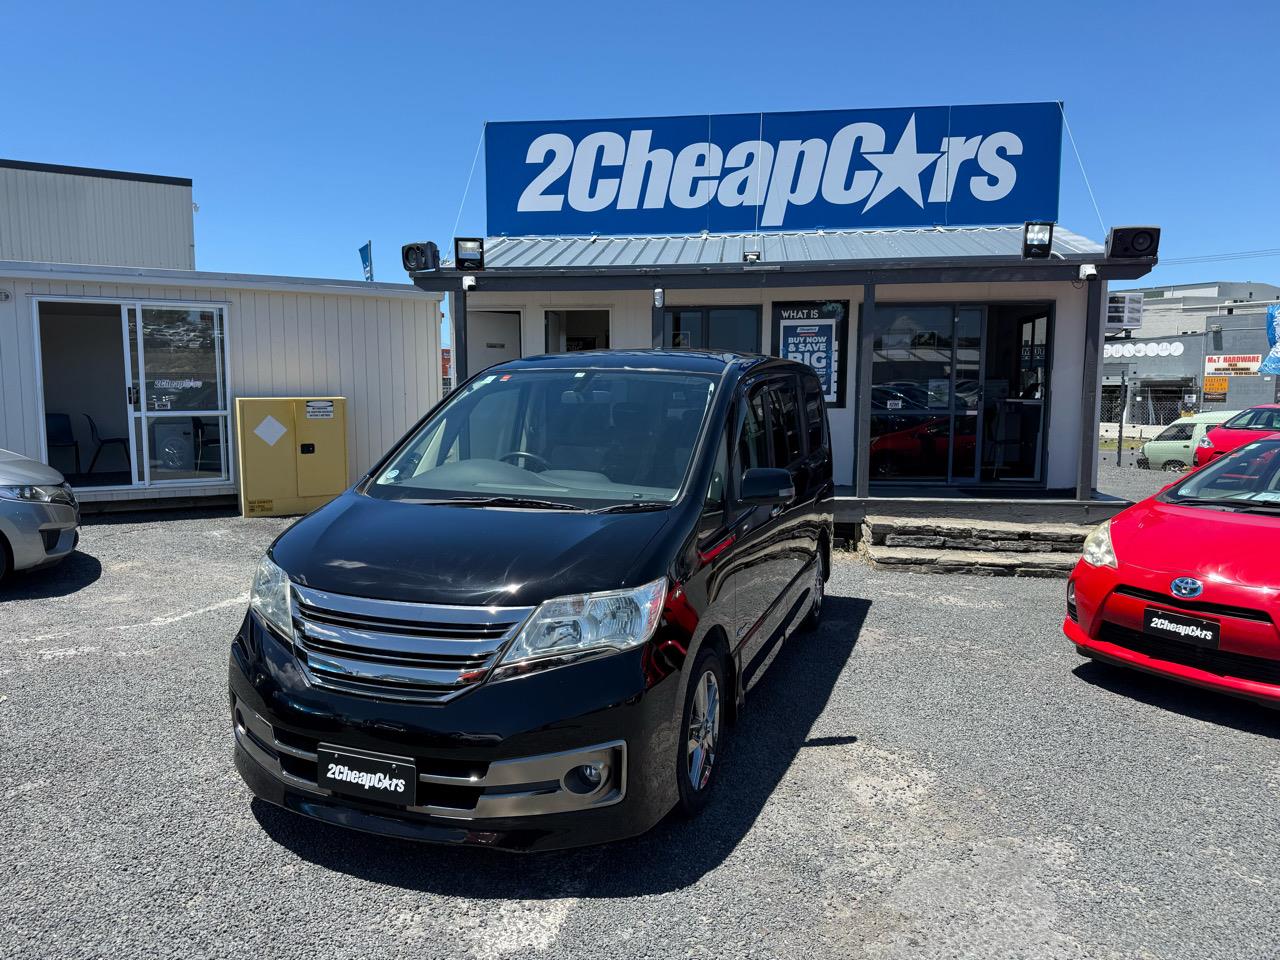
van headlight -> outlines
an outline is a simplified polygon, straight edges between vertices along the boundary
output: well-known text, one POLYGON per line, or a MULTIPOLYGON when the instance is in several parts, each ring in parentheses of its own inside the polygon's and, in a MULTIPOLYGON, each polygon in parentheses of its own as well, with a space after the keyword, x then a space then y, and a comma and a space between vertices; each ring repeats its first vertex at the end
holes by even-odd
POLYGON ((1114 568, 1118 567, 1117 557, 1113 548, 1110 532, 1111 520, 1106 520, 1091 531, 1084 541, 1082 555, 1084 561, 1094 566, 1106 566, 1114 568))
POLYGON ((532 614, 506 652, 492 678, 501 679, 523 675, 532 671, 565 664, 593 655, 623 651, 647 642, 657 628, 665 599, 666 579, 662 578, 636 588, 562 597, 543 602, 532 614))
POLYGON ((250 607, 285 638, 292 638, 291 593, 290 582, 284 571, 265 554, 260 561, 253 582, 250 598, 250 607))

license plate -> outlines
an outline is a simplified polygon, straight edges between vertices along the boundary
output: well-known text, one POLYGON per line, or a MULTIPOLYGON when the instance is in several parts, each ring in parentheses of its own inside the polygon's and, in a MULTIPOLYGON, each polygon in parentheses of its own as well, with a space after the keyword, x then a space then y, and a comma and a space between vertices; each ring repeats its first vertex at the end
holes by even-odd
POLYGON ((416 765, 412 759, 340 748, 321 744, 317 750, 318 770, 317 785, 336 793, 366 799, 405 805, 411 805, 416 799, 416 765))
POLYGON ((1218 621, 1188 616, 1158 608, 1147 607, 1144 617, 1144 630, 1147 634, 1166 639, 1170 639, 1201 647, 1218 649, 1220 636, 1220 625, 1218 621))

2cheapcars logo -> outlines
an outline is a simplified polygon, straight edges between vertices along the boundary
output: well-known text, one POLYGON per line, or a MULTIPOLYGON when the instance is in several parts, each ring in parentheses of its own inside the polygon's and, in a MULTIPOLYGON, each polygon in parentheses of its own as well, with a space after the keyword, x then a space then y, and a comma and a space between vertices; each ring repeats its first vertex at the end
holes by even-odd
POLYGON ((677 151, 652 146, 653 129, 632 129, 626 137, 616 131, 592 131, 576 141, 562 132, 549 132, 536 137, 528 147, 525 163, 542 167, 520 194, 517 213, 555 213, 567 207, 579 212, 675 208, 695 209, 715 202, 724 207, 760 206, 761 227, 782 226, 788 207, 806 205, 819 197, 833 205, 860 205, 864 214, 899 190, 919 206, 949 202, 959 185, 979 201, 995 202, 1007 197, 1019 174, 1011 158, 1022 156, 1024 145, 1019 135, 1006 130, 971 136, 944 136, 936 150, 920 150, 914 112, 889 150, 891 132, 873 121, 849 122, 828 139, 745 140, 727 149, 709 141, 690 143, 677 151), (567 186, 557 186, 567 172, 567 186))
POLYGON ((1154 616, 1149 623, 1152 628, 1175 633, 1183 637, 1192 637, 1204 640, 1210 640, 1214 637, 1212 631, 1192 624, 1176 623, 1160 616, 1154 616))
POLYGON ((355 770, 341 764, 329 763, 327 769, 327 776, 331 779, 339 780, 359 785, 366 788, 388 790, 399 793, 404 793, 406 789, 406 781, 402 778, 389 777, 383 773, 373 773, 355 770))

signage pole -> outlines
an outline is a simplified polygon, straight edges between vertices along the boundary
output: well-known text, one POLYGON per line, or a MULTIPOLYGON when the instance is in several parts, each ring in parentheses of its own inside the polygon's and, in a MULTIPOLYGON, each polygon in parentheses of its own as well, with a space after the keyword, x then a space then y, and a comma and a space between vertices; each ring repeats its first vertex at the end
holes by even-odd
POLYGON ((1117 421, 1117 451, 1116 466, 1122 466, 1125 415, 1127 408, 1127 388, 1126 371, 1122 371, 1120 387, 1120 403, 1117 421))

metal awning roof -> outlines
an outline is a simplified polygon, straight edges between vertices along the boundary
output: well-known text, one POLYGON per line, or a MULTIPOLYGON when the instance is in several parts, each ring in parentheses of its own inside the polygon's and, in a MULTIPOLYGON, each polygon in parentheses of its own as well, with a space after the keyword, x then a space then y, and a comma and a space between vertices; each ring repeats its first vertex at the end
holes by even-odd
POLYGON ((554 236, 492 237, 485 240, 485 270, 469 275, 448 263, 435 270, 410 273, 415 285, 429 291, 462 292, 464 276, 471 288, 492 291, 763 287, 960 282, 1078 281, 1081 264, 1093 264, 1099 280, 1134 279, 1148 274, 1156 263, 1155 258, 1107 259, 1103 245, 1056 225, 1051 258, 1022 258, 1023 226, 1001 226, 829 231, 747 234, 706 234, 691 236, 554 236), (761 253, 758 263, 743 260, 749 250, 761 253))
MULTIPOLYGON (((746 251, 759 251, 761 264, 796 264, 843 261, 908 261, 1003 257, 1021 258, 1023 226, 998 227, 957 227, 746 234, 707 234, 690 236, 590 237, 541 236, 487 238, 485 242, 485 270, 520 269, 620 269, 688 265, 741 265, 746 251)), ((1102 245, 1059 226, 1054 229, 1053 253, 1064 259, 1095 258, 1105 253, 1102 245)))

